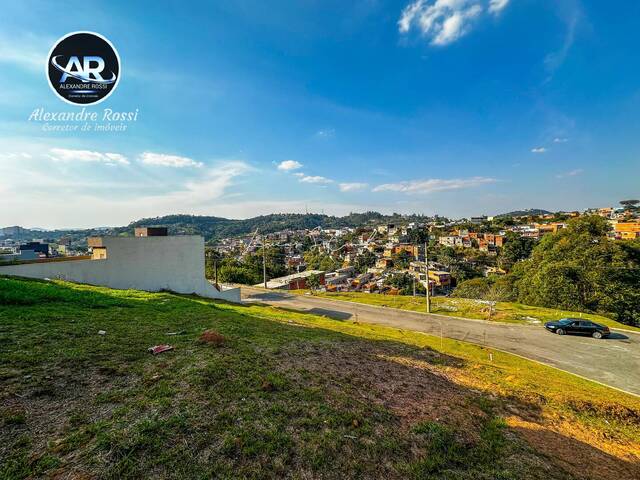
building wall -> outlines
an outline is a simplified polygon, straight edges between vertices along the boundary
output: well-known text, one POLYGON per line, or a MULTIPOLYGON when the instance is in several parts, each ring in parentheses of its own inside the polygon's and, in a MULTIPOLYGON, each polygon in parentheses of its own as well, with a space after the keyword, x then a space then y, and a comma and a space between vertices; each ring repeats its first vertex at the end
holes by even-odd
POLYGON ((240 302, 240 289, 232 289, 219 291, 206 280, 204 274, 204 239, 199 236, 175 236, 171 237, 102 237, 102 246, 106 248, 107 259, 83 260, 49 263, 38 263, 4 266, 0 266, 0 274, 37 278, 53 278, 119 289, 136 289, 150 291, 167 290, 185 294, 195 294, 205 297, 222 299, 236 302, 240 302))
POLYGON ((614 225, 614 228, 615 232, 640 232, 640 222, 619 222, 614 225))

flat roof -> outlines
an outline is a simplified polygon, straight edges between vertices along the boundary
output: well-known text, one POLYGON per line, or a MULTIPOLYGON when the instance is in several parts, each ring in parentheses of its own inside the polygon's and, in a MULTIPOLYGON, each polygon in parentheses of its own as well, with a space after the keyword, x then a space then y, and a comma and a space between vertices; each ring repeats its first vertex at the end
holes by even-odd
MULTIPOLYGON (((286 285, 293 280, 305 278, 315 274, 315 275, 324 274, 326 271, 316 270, 306 270, 306 271, 272 279, 267 282, 267 288, 275 288, 286 285)), ((255 286, 260 287, 264 285, 262 282, 255 285, 255 286)))

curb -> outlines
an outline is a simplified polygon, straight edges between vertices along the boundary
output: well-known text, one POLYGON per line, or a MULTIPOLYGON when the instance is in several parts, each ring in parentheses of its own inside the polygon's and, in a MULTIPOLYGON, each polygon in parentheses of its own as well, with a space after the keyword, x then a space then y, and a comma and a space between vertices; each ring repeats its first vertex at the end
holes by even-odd
POLYGON ((498 348, 488 346, 479 344, 472 342, 466 341, 466 342, 477 346, 481 346, 485 348, 492 349, 507 354, 519 357, 523 359, 537 363, 541 365, 555 369, 593 383, 636 397, 640 398, 640 394, 621 389, 590 378, 584 376, 573 372, 568 371, 554 365, 549 364, 542 361, 530 358, 517 353, 512 352, 498 348))

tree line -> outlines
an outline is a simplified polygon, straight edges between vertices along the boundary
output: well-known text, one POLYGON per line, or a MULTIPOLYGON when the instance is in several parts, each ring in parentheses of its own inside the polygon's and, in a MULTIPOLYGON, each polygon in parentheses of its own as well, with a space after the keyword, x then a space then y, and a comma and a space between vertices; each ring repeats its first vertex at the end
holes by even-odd
MULTIPOLYGON (((570 220, 567 227, 554 234, 545 235, 531 250, 531 254, 521 259, 528 247, 513 243, 509 255, 514 262, 506 275, 471 279, 460 283, 454 292, 454 296, 499 301, 516 301, 523 304, 612 315, 619 322, 631 325, 640 325, 640 239, 620 241, 612 241, 607 237, 610 227, 606 220, 598 216, 587 216, 570 220)), ((507 249, 511 242, 507 242, 503 248, 507 249)))

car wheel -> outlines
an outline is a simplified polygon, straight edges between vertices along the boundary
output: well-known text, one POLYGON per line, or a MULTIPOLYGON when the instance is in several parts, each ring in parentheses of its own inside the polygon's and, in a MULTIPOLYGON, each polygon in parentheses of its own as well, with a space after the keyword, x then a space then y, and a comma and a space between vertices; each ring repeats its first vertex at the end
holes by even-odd
POLYGON ((602 337, 602 333, 598 331, 594 331, 592 335, 594 339, 601 339, 602 337))
POLYGON ((556 333, 559 335, 564 335, 565 333, 566 332, 562 329, 561 328, 557 329, 556 333))

